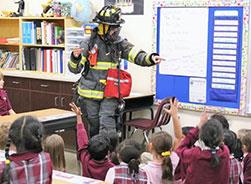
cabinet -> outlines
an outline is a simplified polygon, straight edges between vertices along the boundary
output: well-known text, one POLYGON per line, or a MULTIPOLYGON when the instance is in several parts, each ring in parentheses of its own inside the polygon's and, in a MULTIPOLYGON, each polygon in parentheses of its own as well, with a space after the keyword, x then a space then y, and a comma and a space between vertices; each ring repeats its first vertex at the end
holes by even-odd
POLYGON ((31 102, 29 90, 30 90, 30 87, 29 80, 24 78, 10 77, 5 77, 5 88, 7 89, 8 95, 12 105, 13 109, 18 113, 23 112, 30 111, 30 106, 31 102))
POLYGON ((7 91, 14 110, 17 112, 23 112, 43 109, 50 108, 57 108, 61 109, 70 110, 69 104, 72 100, 73 88, 73 82, 56 81, 48 80, 37 79, 18 77, 11 77, 7 76, 5 79, 5 87, 7 91))
POLYGON ((65 50, 68 50, 66 44, 58 39, 59 35, 62 34, 66 41, 68 35, 63 31, 67 28, 79 26, 76 21, 71 18, 65 17, 0 17, 0 49, 11 54, 12 57, 6 57, 2 61, 0 57, 0 68, 11 68, 19 70, 33 70, 42 72, 55 73, 66 73, 67 68, 66 67, 65 50))

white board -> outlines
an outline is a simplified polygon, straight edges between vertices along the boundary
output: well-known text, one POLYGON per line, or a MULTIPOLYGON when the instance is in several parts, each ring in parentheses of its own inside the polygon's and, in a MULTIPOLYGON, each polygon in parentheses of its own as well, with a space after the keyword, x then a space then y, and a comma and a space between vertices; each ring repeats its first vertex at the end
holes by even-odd
POLYGON ((175 8, 161 8, 159 30, 160 30, 159 35, 160 44, 159 52, 161 56, 167 60, 161 63, 159 72, 162 74, 172 75, 187 76, 206 77, 207 67, 207 52, 208 22, 208 8, 190 8, 175 8))

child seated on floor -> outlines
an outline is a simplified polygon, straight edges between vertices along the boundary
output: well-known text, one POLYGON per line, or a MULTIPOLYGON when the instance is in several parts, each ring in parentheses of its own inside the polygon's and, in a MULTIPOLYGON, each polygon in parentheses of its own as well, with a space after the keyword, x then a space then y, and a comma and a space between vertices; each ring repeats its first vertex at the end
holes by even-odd
POLYGON ((53 169, 65 172, 66 166, 65 156, 64 151, 64 141, 62 137, 60 135, 56 134, 53 134, 49 136, 44 140, 44 151, 49 153, 53 164, 53 169))
POLYGON ((36 183, 51 184, 52 180, 52 164, 48 153, 43 152, 42 148, 43 130, 43 125, 35 118, 31 116, 22 116, 14 121, 11 126, 9 130, 8 140, 6 145, 5 154, 6 158, 5 162, 0 162, 0 183, 27 184, 36 183), (16 154, 9 155, 9 148, 12 143, 16 148, 16 154))
POLYGON ((153 160, 143 167, 143 171, 144 169, 146 171, 149 183, 165 183, 172 182, 173 180, 173 176, 176 168, 179 162, 179 158, 175 152, 172 152, 173 141, 171 135, 165 132, 161 131, 161 132, 154 133, 151 138, 148 146, 151 153, 153 157, 153 160))
POLYGON ((82 164, 82 172, 83 176, 90 177, 95 179, 104 180, 107 172, 109 168, 113 167, 114 165, 108 157, 109 148, 110 144, 110 139, 104 135, 100 134, 93 136, 89 141, 86 130, 83 123, 81 115, 81 111, 79 107, 77 107, 74 103, 70 103, 71 110, 76 113, 77 117, 77 122, 76 126, 77 132, 77 137, 78 153, 80 160, 82 164))
POLYGON ((113 167, 108 170, 105 180, 105 183, 110 184, 119 184, 123 183, 132 184, 136 183, 139 184, 147 184, 147 176, 145 172, 141 169, 139 168, 140 160, 139 162, 141 151, 141 147, 135 140, 129 139, 127 139, 120 143, 116 151, 118 155, 118 159, 120 163, 120 164, 113 167))

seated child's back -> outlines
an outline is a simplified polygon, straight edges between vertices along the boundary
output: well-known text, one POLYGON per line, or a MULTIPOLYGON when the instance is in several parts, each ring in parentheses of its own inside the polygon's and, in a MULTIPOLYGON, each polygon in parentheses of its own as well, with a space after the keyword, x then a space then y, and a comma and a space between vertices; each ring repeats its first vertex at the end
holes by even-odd
POLYGON ((5 163, 1 163, 0 168, 0 183, 27 184, 35 183, 46 184, 50 184, 52 180, 52 165, 49 154, 42 151, 43 126, 36 118, 29 116, 23 116, 14 121, 10 128, 9 133, 9 138, 8 142, 6 146, 6 159, 5 163), (16 147, 16 154, 9 155, 9 149, 11 143, 16 147))

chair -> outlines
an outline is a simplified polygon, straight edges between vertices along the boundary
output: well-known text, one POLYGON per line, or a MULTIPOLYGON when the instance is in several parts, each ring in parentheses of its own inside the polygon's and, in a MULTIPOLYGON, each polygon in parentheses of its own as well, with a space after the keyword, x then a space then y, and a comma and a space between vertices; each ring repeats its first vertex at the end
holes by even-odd
POLYGON ((130 120, 126 122, 125 123, 126 126, 135 128, 131 135, 131 136, 139 129, 143 131, 144 139, 145 141, 149 142, 148 137, 148 133, 155 128, 158 127, 162 130, 161 126, 169 123, 170 119, 171 118, 169 114, 164 111, 164 108, 166 108, 170 109, 170 101, 172 98, 173 97, 168 97, 163 100, 162 100, 157 109, 157 111, 153 119, 139 118, 130 120))

